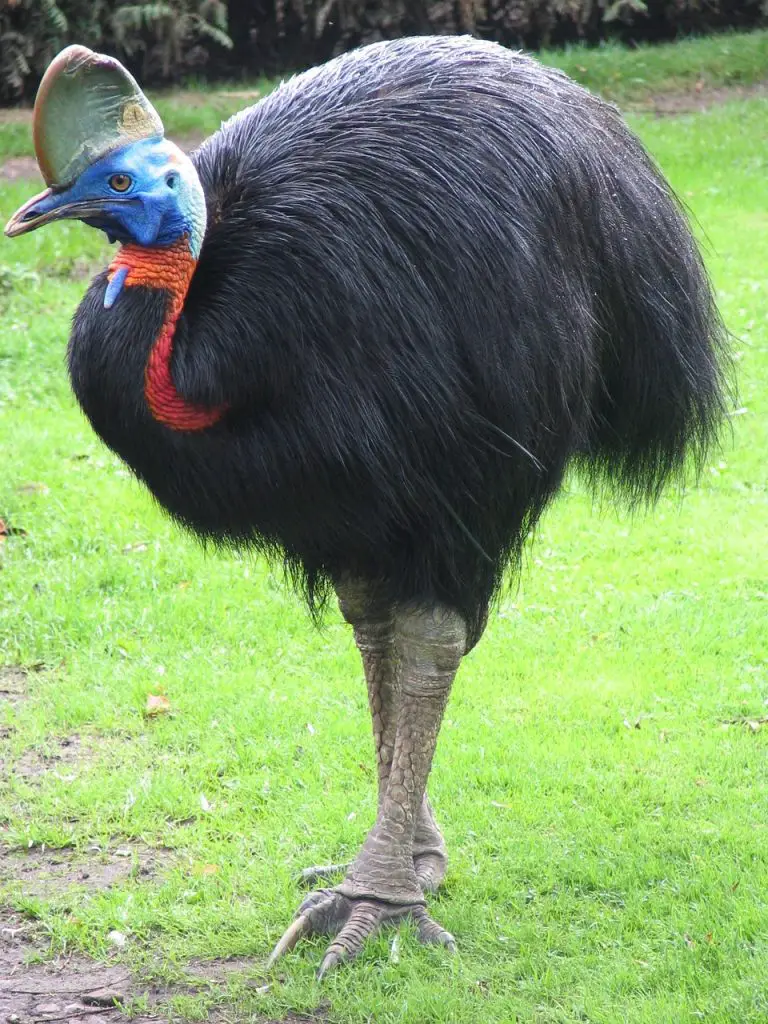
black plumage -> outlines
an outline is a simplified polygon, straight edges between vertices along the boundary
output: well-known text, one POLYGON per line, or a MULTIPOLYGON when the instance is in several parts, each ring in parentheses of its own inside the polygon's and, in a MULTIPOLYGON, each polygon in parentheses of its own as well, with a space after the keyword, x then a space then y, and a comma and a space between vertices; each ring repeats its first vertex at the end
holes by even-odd
POLYGON ((295 78, 227 123, 192 155, 208 204, 209 228, 177 332, 172 369, 177 388, 189 400, 231 406, 223 422, 202 433, 177 433, 153 421, 143 398, 143 370, 164 313, 162 292, 129 288, 111 311, 102 309, 105 275, 97 276, 75 317, 68 361, 76 394, 95 427, 173 516, 202 537, 279 552, 314 604, 344 572, 367 579, 391 602, 435 599, 460 611, 476 633, 502 576, 574 459, 631 498, 654 497, 688 452, 700 457, 714 432, 723 402, 718 353, 723 333, 699 253, 672 192, 614 109, 533 59, 473 39, 408 39, 367 47, 295 78))

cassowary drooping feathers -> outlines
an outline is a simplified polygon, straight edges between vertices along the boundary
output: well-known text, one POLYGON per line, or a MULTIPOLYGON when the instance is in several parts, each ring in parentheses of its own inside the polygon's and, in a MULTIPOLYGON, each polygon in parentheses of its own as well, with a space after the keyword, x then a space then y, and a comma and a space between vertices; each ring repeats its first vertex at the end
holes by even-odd
POLYGON ((93 281, 75 317, 68 356, 73 388, 95 429, 176 519, 201 537, 278 553, 314 602, 335 587, 363 654, 374 722, 380 785, 379 818, 343 884, 309 898, 280 951, 310 929, 338 932, 323 967, 357 951, 365 933, 407 911, 427 941, 453 942, 426 914, 422 893, 442 879, 446 853, 424 792, 440 717, 459 658, 481 635, 489 603, 570 463, 578 462, 632 500, 654 497, 689 455, 699 459, 713 436, 724 402, 718 358, 723 332, 696 244, 668 185, 616 112, 563 75, 493 44, 466 38, 418 38, 372 45, 296 77, 225 125, 188 159, 164 140, 142 102, 126 121, 125 109, 141 91, 119 65, 79 48, 48 73, 41 107, 95 69, 114 86, 121 131, 100 125, 95 155, 56 181, 56 168, 74 166, 66 144, 49 157, 45 131, 36 140, 52 189, 21 209, 7 229, 13 235, 60 216, 78 216, 125 243, 110 268, 93 281))

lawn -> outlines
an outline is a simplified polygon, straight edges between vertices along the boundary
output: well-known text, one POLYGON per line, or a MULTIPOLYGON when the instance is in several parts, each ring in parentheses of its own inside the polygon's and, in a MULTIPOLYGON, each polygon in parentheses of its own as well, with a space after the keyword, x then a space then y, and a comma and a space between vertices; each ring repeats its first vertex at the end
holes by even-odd
MULTIPOLYGON (((316 632, 298 601, 261 559, 206 553, 168 521, 90 430, 70 395, 63 362, 69 320, 90 274, 110 252, 93 231, 65 223, 10 243, 0 253, 0 516, 15 532, 0 544, 0 692, 0 750, 0 914, 32 931, 28 959, 81 955, 122 965, 136 977, 130 1010, 145 1009, 144 988, 165 992, 166 1013, 193 1019, 277 1021, 294 1012, 341 1024, 457 1022, 744 1023, 768 1021, 768 99, 756 97, 673 119, 633 114, 632 122, 695 216, 736 352, 740 391, 720 452, 714 452, 698 486, 665 497, 652 515, 631 517, 595 504, 574 478, 537 530, 519 586, 505 594, 482 642, 461 668, 438 747, 430 791, 452 855, 446 884, 430 906, 458 941, 457 956, 418 946, 408 928, 370 942, 359 961, 316 983, 323 942, 306 943, 268 974, 265 959, 299 902, 296 876, 305 865, 352 857, 376 813, 372 748, 361 670, 349 632, 334 609, 316 632), (239 957, 210 983, 200 962, 239 957), (149 697, 166 697, 158 714, 146 714, 149 697)), ((624 102, 678 82, 668 69, 696 68, 694 79, 744 80, 744 53, 765 53, 765 34, 722 55, 722 41, 658 50, 639 84, 634 54, 614 91, 624 102)), ((622 68, 615 56, 581 51, 574 57, 594 86, 622 68)), ((8 216, 35 186, 19 180, 2 187, 2 208, 8 216)), ((16 152, 18 125, 0 126, 0 153, 16 152)))

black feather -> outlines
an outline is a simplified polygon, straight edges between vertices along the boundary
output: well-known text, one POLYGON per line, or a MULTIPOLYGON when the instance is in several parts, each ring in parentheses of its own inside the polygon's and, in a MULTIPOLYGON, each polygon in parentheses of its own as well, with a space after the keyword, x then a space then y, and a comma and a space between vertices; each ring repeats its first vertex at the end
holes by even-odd
POLYGON ((671 191, 616 111, 558 73, 492 44, 456 37, 408 39, 369 46, 299 76, 226 124, 193 155, 208 203, 209 227, 177 333, 172 372, 180 393, 192 400, 232 406, 224 421, 203 433, 179 434, 152 421, 142 394, 144 366, 162 319, 163 295, 127 287, 112 311, 103 310, 104 274, 95 280, 76 315, 69 353, 73 388, 99 434, 120 454, 172 515, 202 537, 279 553, 314 605, 344 571, 374 580, 390 600, 437 599, 460 610, 477 633, 490 600, 573 459, 632 499, 653 498, 689 454, 701 460, 724 407, 720 353, 724 334, 696 245, 671 191))

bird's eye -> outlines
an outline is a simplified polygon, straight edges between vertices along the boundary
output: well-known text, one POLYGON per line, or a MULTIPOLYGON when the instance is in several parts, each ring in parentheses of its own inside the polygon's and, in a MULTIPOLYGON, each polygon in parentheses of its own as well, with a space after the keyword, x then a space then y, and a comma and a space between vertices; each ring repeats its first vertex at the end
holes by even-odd
POLYGON ((178 180, 177 175, 172 173, 167 176, 166 181, 167 186, 171 189, 175 189, 178 180))
POLYGON ((121 193, 126 192, 130 187, 132 183, 132 179, 129 175, 122 173, 117 173, 110 176, 108 183, 110 188, 114 191, 121 193))

